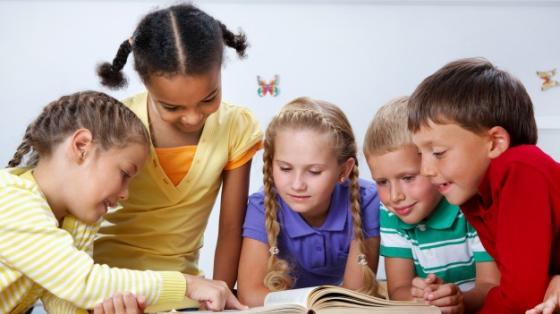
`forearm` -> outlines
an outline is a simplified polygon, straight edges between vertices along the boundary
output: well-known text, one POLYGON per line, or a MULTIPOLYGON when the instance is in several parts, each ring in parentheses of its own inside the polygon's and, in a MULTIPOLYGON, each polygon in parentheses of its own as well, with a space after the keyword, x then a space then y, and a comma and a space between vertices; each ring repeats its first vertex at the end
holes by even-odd
POLYGON ((229 288, 233 290, 237 279, 237 275, 241 246, 241 237, 240 231, 236 234, 230 234, 223 236, 219 236, 217 243, 215 254, 213 274, 213 279, 225 281, 229 288))
POLYGON ((463 301, 465 310, 465 313, 475 313, 479 311, 482 307, 489 290, 496 285, 489 283, 476 284, 475 288, 463 293, 463 297, 464 297, 463 301))
POLYGON ((266 287, 262 286, 258 287, 244 288, 240 285, 238 292, 238 297, 241 303, 246 305, 250 307, 262 306, 264 302, 265 297, 270 291, 266 287))
POLYGON ((392 287, 388 289, 389 297, 392 300, 404 301, 408 301, 413 300, 413 298, 411 292, 412 286, 410 285, 402 285, 404 286, 393 287, 395 288, 392 287))

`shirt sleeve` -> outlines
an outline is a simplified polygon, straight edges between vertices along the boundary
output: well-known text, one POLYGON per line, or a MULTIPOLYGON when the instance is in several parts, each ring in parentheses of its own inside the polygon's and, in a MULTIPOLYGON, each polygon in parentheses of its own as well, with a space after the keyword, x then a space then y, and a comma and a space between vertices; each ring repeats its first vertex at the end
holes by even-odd
POLYGON ((245 219, 243 226, 243 231, 242 236, 253 239, 269 245, 265 225, 264 195, 264 192, 261 191, 254 194, 249 197, 247 209, 245 219))
POLYGON ((375 237, 380 235, 379 208, 380 204, 379 199, 375 185, 372 183, 364 180, 360 180, 361 211, 362 219, 362 225, 363 231, 367 239, 368 238, 375 237))
POLYGON ((551 193, 549 184, 542 173, 529 167, 511 167, 502 180, 500 189, 494 193, 496 206, 498 206, 496 228, 495 232, 496 254, 501 275, 500 284, 489 291, 480 313, 523 313, 541 302, 550 279, 549 274, 549 264, 551 260, 551 255, 559 252, 552 252, 553 236, 553 209, 549 200, 551 193))
POLYGON ((413 259, 411 242, 406 237, 399 226, 398 221, 398 217, 391 213, 389 211, 382 203, 380 209, 381 236, 380 255, 387 257, 395 257, 409 259, 413 259))
POLYGON ((95 264, 89 255, 75 246, 75 241, 82 241, 72 237, 69 232, 58 227, 58 223, 44 200, 38 194, 19 188, 5 188, 0 190, 0 199, 5 200, 0 207, 0 263, 18 271, 57 297, 70 302, 77 307, 89 309, 117 292, 132 292, 146 297, 148 304, 170 300, 182 300, 186 291, 186 283, 182 274, 178 272, 137 271, 113 268, 103 265, 95 264))
POLYGON ((468 244, 472 250, 474 257, 475 262, 490 262, 495 261, 487 252, 483 246, 477 233, 475 229, 466 221, 467 229, 467 240, 468 244))
POLYGON ((232 113, 232 117, 230 123, 230 129, 229 150, 228 163, 237 161, 241 158, 257 144, 262 141, 262 132, 258 123, 254 116, 248 109, 240 107, 236 107, 234 112, 232 113))
POLYGON ((251 160, 256 153, 256 152, 262 148, 262 142, 259 141, 251 148, 247 151, 239 158, 237 160, 229 161, 224 168, 226 170, 231 170, 236 169, 244 165, 250 160, 251 160))
POLYGON ((88 314, 89 311, 78 308, 71 303, 64 300, 60 299, 48 292, 46 292, 41 299, 45 310, 47 313, 68 314, 88 314))

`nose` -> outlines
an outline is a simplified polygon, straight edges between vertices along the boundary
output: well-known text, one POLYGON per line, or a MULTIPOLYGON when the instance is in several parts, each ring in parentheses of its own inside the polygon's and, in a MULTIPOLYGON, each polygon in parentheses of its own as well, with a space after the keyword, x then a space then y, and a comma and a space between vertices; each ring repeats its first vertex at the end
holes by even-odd
POLYGON ((291 184, 291 188, 295 191, 300 191, 305 190, 306 186, 306 184, 305 182, 302 174, 295 174, 291 184))
POLYGON ((181 118, 182 123, 189 125, 196 125, 200 124, 200 123, 203 118, 203 114, 197 110, 186 112, 181 118))
POLYGON ((405 198, 405 196, 400 187, 398 184, 394 184, 391 188, 390 192, 390 196, 391 200, 393 203, 397 203, 404 200, 405 198))
POLYGON ((421 173, 423 176, 430 177, 434 177, 436 174, 435 168, 433 162, 434 161, 429 160, 429 158, 422 155, 421 164, 421 173))
POLYGON ((128 199, 129 194, 128 187, 124 187, 121 191, 118 196, 119 200, 123 201, 128 199))

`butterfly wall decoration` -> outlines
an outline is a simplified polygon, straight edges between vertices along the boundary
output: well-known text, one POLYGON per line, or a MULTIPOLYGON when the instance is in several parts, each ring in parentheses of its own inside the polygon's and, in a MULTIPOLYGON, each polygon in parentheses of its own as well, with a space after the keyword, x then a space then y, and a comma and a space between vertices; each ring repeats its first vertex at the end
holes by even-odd
POLYGON ((257 81, 259 88, 258 86, 257 92, 260 97, 263 97, 267 95, 267 93, 272 96, 275 97, 279 94, 280 91, 278 87, 279 81, 279 76, 275 75, 273 79, 269 82, 268 83, 259 76, 257 76, 257 81))
POLYGON ((543 81, 541 86, 541 90, 544 91, 554 87, 560 86, 560 82, 552 79, 552 77, 554 77, 556 73, 556 69, 553 69, 549 71, 537 71, 537 76, 539 76, 543 81))

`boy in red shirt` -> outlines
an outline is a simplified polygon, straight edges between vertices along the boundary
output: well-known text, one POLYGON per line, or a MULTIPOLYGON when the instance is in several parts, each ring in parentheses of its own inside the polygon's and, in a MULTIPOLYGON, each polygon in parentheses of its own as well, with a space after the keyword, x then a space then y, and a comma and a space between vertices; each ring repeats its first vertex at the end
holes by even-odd
POLYGON ((477 231, 483 245, 496 262, 501 273, 500 284, 489 291, 480 313, 523 313, 541 302, 552 275, 560 272, 560 165, 535 146, 537 139, 537 130, 531 99, 520 81, 483 59, 461 59, 448 64, 427 78, 417 87, 410 100, 409 127, 414 134, 413 139, 422 156, 422 174, 428 176, 450 203, 459 205, 470 223, 477 231))

